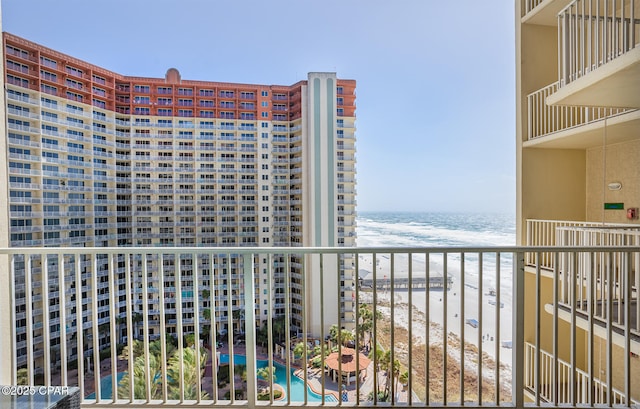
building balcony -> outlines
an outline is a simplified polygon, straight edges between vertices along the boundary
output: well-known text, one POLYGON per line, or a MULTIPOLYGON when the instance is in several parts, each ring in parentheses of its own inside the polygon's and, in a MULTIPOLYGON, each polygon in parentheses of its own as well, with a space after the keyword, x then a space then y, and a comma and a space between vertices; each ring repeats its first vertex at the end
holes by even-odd
POLYGON ((558 29, 558 64, 559 90, 546 99, 549 105, 601 106, 624 108, 640 108, 640 93, 629 91, 635 89, 640 89, 640 7, 635 0, 574 0, 559 12, 557 25, 558 29))
POLYGON ((613 406, 637 404, 640 392, 632 375, 640 371, 637 333, 637 310, 637 298, 640 249, 637 229, 612 225, 608 231, 590 229, 586 223, 530 221, 530 238, 537 246, 476 248, 254 248, 242 247, 18 248, 0 249, 0 299, 7 300, 8 308, 0 310, 0 326, 13 329, 2 334, 0 385, 17 384, 17 369, 24 366, 27 384, 79 386, 83 397, 82 407, 129 407, 150 408, 200 406, 238 407, 279 406, 277 401, 257 402, 259 365, 282 365, 286 375, 276 381, 288 392, 294 380, 302 386, 299 397, 287 393, 282 403, 297 406, 313 406, 317 394, 325 396, 326 406, 481 406, 488 407, 563 404, 573 408, 585 403, 613 406), (347 400, 339 393, 330 373, 310 369, 311 359, 292 355, 298 342, 311 346, 328 338, 333 324, 351 331, 354 345, 364 348, 379 344, 408 376, 404 388, 399 381, 387 383, 383 357, 354 354, 355 362, 367 358, 366 376, 345 376, 347 400), (267 335, 264 348, 257 342, 263 309, 279 314, 292 332, 277 339, 267 335), (246 382, 230 375, 227 386, 218 383, 217 364, 244 355, 246 382), (291 258, 296 261, 268 263, 266 276, 284 280, 281 293, 265 295, 247 283, 262 283, 265 274, 259 260, 285 260, 291 258), (208 267, 234 269, 233 291, 222 296, 222 277, 201 271, 203 259, 208 267), (351 271, 368 271, 368 285, 353 285, 355 278, 335 266, 345 256, 354 263, 351 271), (362 311, 374 309, 369 332, 355 330, 363 321, 362 311), (171 349, 157 345, 158 334, 175 334, 171 349), (557 292, 535 283, 549 276, 557 277, 557 292), (135 376, 120 382, 110 377, 111 367, 135 376), (603 336, 595 328, 602 310, 609 311, 603 336), (316 395, 307 390, 294 373, 313 380, 316 395), (603 308, 580 309, 596 296, 601 297, 603 308), (388 391, 388 401, 381 395, 369 394, 376 383, 388 391), (282 271, 288 265, 308 272, 291 277, 282 271), (83 331, 76 331, 75 311, 82 311, 83 331), (244 389, 242 396, 223 396, 228 389, 244 389), (324 289, 321 297, 307 293, 313 287, 324 289), (203 343, 185 344, 188 333, 203 343), (245 325, 243 334, 233 332, 243 322, 258 325, 245 325), (155 357, 146 361, 138 351, 148 351, 155 357), (305 322, 319 310, 314 326, 305 322), (123 354, 116 353, 115 344, 125 344, 123 354), (441 277, 451 277, 446 289, 442 285, 441 277), (407 291, 407 284, 420 287, 417 291, 407 291), (167 377, 186 383, 177 387, 167 377), (153 285, 171 280, 170 287, 153 285), (221 340, 223 349, 210 348, 221 340), (244 300, 259 300, 259 307, 244 300), (586 313, 586 330, 580 323, 586 313), (21 299, 13 298, 20 287, 21 299), (40 268, 45 257, 48 269, 40 268), (228 261, 213 265, 213 259, 228 261), (239 308, 245 316, 232 313, 239 308), (581 286, 587 291, 569 290, 581 286), (52 295, 66 302, 52 301, 52 295), (609 313, 619 307, 623 313, 609 313), (175 280, 183 271, 185 279, 175 280))
POLYGON ((640 123, 640 110, 631 108, 619 108, 588 106, 569 106, 547 105, 547 98, 557 92, 558 88, 557 82, 527 95, 527 105, 528 125, 526 146, 548 147, 559 148, 582 149, 602 145, 602 130, 606 125, 612 144, 636 138, 636 131, 640 123))

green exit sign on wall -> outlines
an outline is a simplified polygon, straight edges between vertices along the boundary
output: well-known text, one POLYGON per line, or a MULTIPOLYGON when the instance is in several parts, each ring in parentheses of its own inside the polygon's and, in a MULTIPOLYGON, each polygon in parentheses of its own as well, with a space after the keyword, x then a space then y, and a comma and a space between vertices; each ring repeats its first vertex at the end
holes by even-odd
POLYGON ((622 203, 604 203, 604 209, 607 210, 619 210, 624 209, 624 204, 622 203))

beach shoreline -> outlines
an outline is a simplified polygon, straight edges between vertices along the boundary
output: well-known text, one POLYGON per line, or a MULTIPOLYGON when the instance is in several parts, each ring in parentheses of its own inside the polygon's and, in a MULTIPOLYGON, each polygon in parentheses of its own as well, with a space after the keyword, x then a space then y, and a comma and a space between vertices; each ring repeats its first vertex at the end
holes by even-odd
MULTIPOLYGON (((512 324, 510 282, 503 283, 502 276, 500 281, 502 290, 499 309, 492 283, 496 282, 495 274, 484 276, 481 285, 470 269, 465 269, 465 282, 462 288, 461 266, 448 258, 446 263, 441 258, 429 259, 429 277, 444 275, 444 264, 446 264, 446 274, 453 280, 448 291, 442 288, 398 289, 377 290, 376 299, 378 304, 394 302, 394 315, 389 317, 396 324, 408 329, 411 314, 413 335, 417 342, 424 342, 428 339, 430 343, 444 340, 444 329, 465 343, 473 345, 483 354, 487 355, 495 362, 499 361, 501 366, 510 368, 512 361, 512 351, 509 347, 512 335, 512 324), (415 312, 408 313, 409 295, 415 312), (414 318, 419 312, 424 317, 423 324, 414 318), (426 321, 436 325, 426 326, 426 321), (446 303, 446 327, 445 324, 445 301, 446 303), (499 318, 499 326, 495 325, 499 318), (428 327, 429 333, 425 333, 428 327)), ((409 278, 409 255, 396 254, 392 258, 384 254, 376 254, 375 266, 372 254, 360 254, 358 262, 358 273, 361 278, 373 278, 375 272, 376 279, 409 278), (393 259, 393 270, 391 265, 393 259)), ((422 257, 413 257, 411 265, 411 278, 426 277, 426 259, 422 257)), ((372 290, 359 292, 363 302, 372 302, 373 297, 372 290), (368 293, 370 298, 366 299, 368 293)), ((504 378, 500 381, 511 381, 504 378)))

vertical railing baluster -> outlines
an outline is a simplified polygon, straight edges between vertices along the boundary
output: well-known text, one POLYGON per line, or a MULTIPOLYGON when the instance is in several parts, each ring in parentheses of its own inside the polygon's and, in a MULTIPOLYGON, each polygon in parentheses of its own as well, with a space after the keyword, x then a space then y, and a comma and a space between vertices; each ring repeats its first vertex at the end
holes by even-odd
POLYGON ((395 328, 395 252, 391 252, 390 257, 390 326, 391 324, 390 333, 390 357, 389 368, 387 368, 387 378, 391 377, 390 394, 390 400, 392 406, 396 403, 395 396, 395 367, 394 363, 395 357, 395 336, 394 332, 395 328))
POLYGON ((191 254, 192 260, 192 278, 193 314, 194 343, 195 357, 196 393, 196 402, 200 403, 201 401, 202 390, 201 363, 200 336, 200 322, 199 318, 200 312, 200 307, 199 284, 201 281, 199 272, 200 270, 199 255, 195 252, 191 254))
POLYGON ((620 303, 625 305, 624 318, 624 354, 625 358, 624 367, 624 402, 620 402, 629 407, 631 406, 631 358, 631 314, 632 294, 631 283, 632 267, 631 262, 632 254, 630 251, 622 254, 624 261, 622 266, 623 274, 623 280, 625 291, 620 303))
POLYGON ((607 311, 606 314, 606 331, 607 335, 606 352, 606 384, 609 393, 606 396, 606 402, 609 407, 613 404, 611 389, 613 383, 613 375, 612 371, 613 365, 613 361, 612 357, 613 351, 612 345, 614 341, 613 340, 613 293, 614 295, 613 277, 614 273, 613 268, 614 253, 608 252, 608 261, 606 265, 607 272, 606 273, 607 281, 606 304, 607 311))
MULTIPOLYGON (((342 393, 342 358, 343 354, 342 347, 343 343, 342 334, 343 323, 342 318, 342 299, 341 295, 342 291, 341 282, 340 276, 337 280, 337 307, 338 315, 337 319, 338 331, 337 335, 338 345, 338 400, 339 404, 343 404, 342 393)), ((336 267, 336 271, 339 276, 340 269, 339 261, 339 257, 335 257, 338 263, 336 267)))
MULTIPOLYGON (((407 380, 408 384, 407 395, 407 404, 412 406, 412 382, 413 362, 412 358, 413 344, 413 333, 412 329, 413 317, 413 289, 412 285, 413 281, 413 253, 409 252, 408 255, 408 329, 408 376, 407 380)), ((424 290, 427 292, 429 291, 428 287, 424 290)), ((426 345, 427 349, 428 345, 426 345)))
MULTIPOLYGON (((430 405, 430 328, 431 330, 430 321, 431 323, 430 316, 430 273, 430 252, 425 252, 425 278, 427 287, 425 291, 425 334, 425 374, 424 372, 425 380, 425 404, 430 405)), ((443 277, 445 287, 447 284, 446 277, 443 277)), ((374 294, 375 292, 375 285, 374 287, 374 294)))
MULTIPOLYGON (((183 294, 181 278, 182 278, 182 262, 183 258, 181 253, 174 253, 175 267, 176 297, 176 332, 178 345, 177 347, 180 383, 179 384, 179 396, 178 400, 182 403, 184 402, 185 391, 184 378, 184 341, 183 312, 182 298, 183 294)), ((148 343, 145 339, 145 348, 148 348, 148 343)), ((233 379, 232 373, 229 378, 233 379)), ((231 292, 228 290, 229 298, 231 292)), ((230 358, 230 368, 232 366, 230 358)), ((230 297, 229 299, 229 304, 231 304, 230 297)), ((146 256, 144 259, 146 264, 146 256)), ((144 352, 148 354, 147 351, 144 352)))
MULTIPOLYGON (((326 343, 324 332, 325 325, 324 304, 324 285, 320 285, 320 328, 321 346, 322 344, 321 353, 321 362, 325 362, 327 356, 326 343)), ((324 406, 325 403, 326 380, 325 378, 326 372, 324 367, 322 368, 321 383, 321 401, 324 406)), ((323 252, 318 254, 319 260, 319 278, 320 283, 324 283, 324 256, 323 252)))
MULTIPOLYGON (((515 408, 524 408, 524 392, 525 388, 524 381, 524 350, 525 346, 524 339, 524 325, 512 325, 512 338, 513 342, 512 357, 513 364, 512 377, 512 400, 515 408)), ((519 251, 512 254, 514 264, 512 278, 513 291, 512 302, 513 316, 512 321, 515 323, 524 323, 524 315, 525 291, 524 289, 525 273, 524 252, 519 251)), ((499 367, 499 361, 495 364, 499 367)))
MULTIPOLYGON (((151 255, 144 253, 146 254, 141 254, 142 264, 142 311, 143 337, 145 380, 145 390, 147 403, 148 402, 155 397, 151 394, 151 380, 152 376, 151 369, 150 348, 149 343, 149 329, 148 290, 148 257, 151 255)), ((178 351, 182 357, 182 348, 178 351)), ((181 376, 181 385, 184 378, 184 376, 181 376)))
MULTIPOLYGON (((168 394, 167 361, 168 360, 167 353, 167 334, 165 310, 166 306, 164 286, 164 254, 160 253, 158 256, 158 269, 159 293, 159 317, 160 321, 159 324, 161 340, 160 347, 161 356, 160 358, 161 362, 160 363, 162 386, 162 401, 165 402, 168 400, 168 394)), ((213 375, 215 378, 215 370, 213 375)))
POLYGON ((63 253, 58 254, 57 272, 58 276, 59 298, 59 312, 60 316, 59 320, 60 336, 60 385, 68 385, 67 366, 68 357, 67 340, 67 311, 66 288, 64 262, 65 258, 63 253))
MULTIPOLYGON (((99 403, 101 399, 100 382, 100 333, 98 330, 99 323, 98 322, 98 256, 94 251, 91 255, 91 269, 89 273, 91 277, 88 281, 91 288, 91 327, 92 345, 90 346, 93 352, 93 381, 96 398, 96 402, 99 403)), ((91 365, 89 365, 89 369, 91 369, 91 365)))
MULTIPOLYGON (((126 281, 125 285, 126 289, 126 310, 127 332, 128 356, 128 365, 127 365, 129 377, 129 403, 133 403, 135 396, 134 380, 135 376, 134 365, 135 361, 134 358, 133 345, 136 334, 133 320, 134 309, 132 291, 132 273, 131 264, 133 261, 133 254, 129 253, 124 253, 125 267, 125 271, 126 281)), ((78 257, 76 254, 76 260, 78 257)))
POLYGON ((559 350, 558 349, 558 339, 559 309, 560 297, 559 293, 560 259, 560 255, 557 251, 553 253, 554 260, 553 273, 553 325, 552 329, 553 343, 552 349, 553 357, 552 391, 553 397, 552 403, 557 406, 559 402, 559 389, 560 381, 558 359, 559 350))
POLYGON ((44 382, 45 386, 51 386, 51 365, 50 342, 51 338, 50 323, 49 281, 49 265, 48 256, 45 252, 40 255, 41 261, 41 274, 42 320, 42 335, 43 357, 44 363, 43 367, 44 373, 44 382))
MULTIPOLYGON (((460 404, 463 405, 464 403, 465 390, 464 386, 465 380, 465 361, 464 357, 465 353, 465 326, 464 322, 465 314, 465 302, 464 304, 465 296, 465 253, 461 251, 460 256, 460 364, 459 362, 460 370, 459 380, 460 384, 460 404)), ((499 304, 495 307, 499 310, 499 304)), ((499 343, 498 338, 495 342, 499 343)), ((481 316, 477 317, 482 320, 481 316)))
MULTIPOLYGON (((267 287, 269 290, 269 296, 267 300, 267 337, 268 357, 267 364, 269 376, 268 380, 270 393, 270 403, 272 406, 274 399, 273 376, 274 375, 271 370, 274 366, 273 361, 274 360, 273 353, 274 346, 273 339, 273 291, 274 257, 273 253, 268 255, 267 278, 267 287)), ((307 254, 303 257, 309 256, 307 254)), ((305 264, 306 260, 302 262, 305 264)), ((324 351, 324 344, 323 349, 324 351)))
POLYGON ((596 377, 594 373, 594 353, 593 349, 594 335, 594 318, 596 305, 595 288, 595 278, 591 272, 595 263, 595 256, 592 252, 589 256, 591 260, 590 271, 587 275, 587 306, 586 311, 588 316, 587 320, 588 352, 587 350, 588 358, 588 366, 587 371, 589 375, 588 378, 588 402, 590 405, 594 403, 594 395, 593 378, 596 377))
POLYGON ((501 323, 500 315, 501 295, 502 291, 501 286, 501 253, 497 251, 496 256, 496 292, 495 325, 495 358, 496 362, 495 369, 496 395, 496 405, 499 405, 501 397, 500 394, 500 339, 501 333, 500 329, 501 323))
POLYGON ((257 256, 252 253, 243 253, 243 262, 244 300, 245 329, 246 351, 246 371, 247 393, 247 405, 249 409, 253 409, 256 407, 257 391, 257 384, 256 349, 255 310, 254 259, 257 256))
MULTIPOLYGON (((360 333, 360 308, 361 302, 360 297, 359 262, 361 253, 355 253, 355 270, 356 274, 355 293, 355 329, 356 327, 355 336, 356 351, 360 351, 360 342, 364 343, 364 332, 361 340, 360 333)), ((360 353, 356 352, 355 356, 356 360, 357 375, 356 380, 356 406, 360 405, 361 402, 360 397, 361 389, 360 362, 360 353)), ((305 369, 305 386, 307 383, 306 374, 307 372, 305 369)), ((307 404, 306 395, 306 389, 305 392, 305 404, 307 404)))
POLYGON ((291 342, 291 332, 290 325, 291 321, 290 296, 290 288, 291 280, 290 276, 291 272, 291 268, 290 263, 291 255, 289 252, 284 259, 284 277, 285 281, 284 285, 285 295, 285 320, 284 324, 285 338, 286 355, 285 359, 286 371, 287 399, 287 403, 291 405, 291 353, 292 349, 291 342))
MULTIPOLYGON (((302 367, 303 369, 303 377, 304 385, 308 385, 308 348, 307 325, 307 313, 306 282, 305 278, 306 274, 305 264, 304 261, 301 265, 301 276, 300 278, 301 288, 300 292, 302 301, 302 325, 304 349, 304 359, 302 367)), ((304 393, 303 404, 308 405, 308 388, 304 388, 304 393)), ((355 271, 359 271, 357 267, 355 271)), ((356 260, 356 266, 357 264, 357 258, 356 260)), ((356 293, 357 291, 357 285, 356 287, 356 293)))
MULTIPOLYGON (((372 339, 369 340, 373 354, 373 367, 374 369, 373 374, 374 396, 373 402, 376 406, 378 402, 378 372, 379 358, 377 352, 377 318, 376 314, 377 310, 377 253, 373 251, 372 256, 373 282, 372 297, 372 313, 373 317, 372 330, 372 339)), ((323 394, 324 392, 324 383, 323 385, 323 394)), ((324 397, 322 402, 324 405, 324 397)), ((325 357, 323 356, 323 362, 325 357)))
MULTIPOLYGON (((118 308, 117 304, 118 300, 117 283, 117 275, 115 271, 115 267, 116 263, 115 259, 116 255, 112 253, 105 254, 107 262, 109 293, 109 324, 111 356, 110 364, 111 366, 111 401, 116 403, 118 390, 118 364, 117 349, 116 347, 119 341, 117 337, 119 328, 117 320, 118 318, 118 308)), ((61 310, 63 305, 60 302, 61 310)), ((62 256, 61 254, 59 257, 59 261, 62 256)), ((61 337, 60 340, 65 339, 61 337)))
POLYGON ((26 347, 27 369, 27 380, 29 385, 34 385, 34 341, 33 328, 34 324, 33 315, 33 294, 32 273, 33 269, 32 264, 32 256, 29 254, 25 254, 24 256, 25 264, 24 262, 25 290, 25 309, 26 323, 25 327, 26 331, 26 347))
POLYGON ((447 280, 448 274, 448 253, 443 251, 443 278, 444 282, 443 301, 443 375, 442 373, 443 381, 443 404, 447 405, 448 395, 447 397, 448 385, 447 379, 448 371, 448 345, 449 341, 448 332, 448 318, 447 297, 449 289, 447 280))
POLYGON ((483 315, 483 297, 484 291, 483 260, 484 253, 479 251, 478 256, 478 302, 477 306, 478 310, 478 334, 477 338, 478 350, 478 366, 477 370, 478 386, 477 390, 478 398, 478 404, 482 406, 483 399, 482 392, 483 380, 484 382, 483 373, 483 323, 484 322, 483 315))
MULTIPOLYGON (((82 294, 81 258, 81 257, 85 257, 78 254, 74 254, 75 280, 76 312, 76 327, 77 353, 77 368, 78 386, 81 391, 83 397, 85 393, 84 386, 84 377, 85 373, 84 360, 84 328, 82 303, 83 299, 82 294)), ((25 271, 27 272, 31 271, 30 267, 25 271)), ((27 327, 30 328, 29 323, 27 321, 27 327)), ((27 278, 30 274, 26 273, 27 278)), ((29 291, 27 286, 27 295, 29 291)), ((131 389, 133 392, 133 387, 131 389)))
POLYGON ((540 252, 536 252, 535 279, 535 312, 536 310, 535 319, 535 361, 534 365, 535 371, 535 405, 540 407, 540 402, 541 372, 540 368, 541 340, 541 299, 540 301, 541 293, 541 268, 539 260, 540 260, 540 252))

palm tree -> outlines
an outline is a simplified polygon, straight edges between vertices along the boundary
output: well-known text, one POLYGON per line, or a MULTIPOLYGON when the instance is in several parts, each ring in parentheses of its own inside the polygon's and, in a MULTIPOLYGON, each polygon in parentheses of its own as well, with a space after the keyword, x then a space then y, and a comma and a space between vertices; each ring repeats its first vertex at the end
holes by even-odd
POLYGON ((391 350, 389 349, 383 353, 380 362, 380 366, 385 369, 386 373, 385 391, 385 396, 388 396, 390 391, 391 382, 398 378, 400 374, 400 361, 395 358, 392 365, 391 358, 391 350))
POLYGON ((233 320, 235 320, 238 334, 239 333, 244 333, 243 328, 242 322, 244 319, 244 310, 242 309, 235 309, 237 310, 233 310, 232 315, 233 320))
POLYGON ((403 388, 406 388, 407 385, 409 380, 409 372, 407 371, 405 371, 400 374, 398 379, 399 381, 403 386, 403 388))
POLYGON ((206 348, 200 348, 200 364, 198 368, 196 357, 197 355, 195 348, 189 347, 185 347, 182 354, 183 375, 181 378, 180 365, 180 354, 174 353, 168 361, 167 377, 168 381, 168 391, 169 399, 180 399, 180 386, 182 383, 184 390, 184 399, 189 400, 193 400, 197 399, 199 394, 201 399, 208 399, 209 395, 206 391, 199 391, 197 382, 199 370, 201 380, 204 375, 204 371, 208 355, 206 348))
POLYGON ((278 342, 282 342, 284 338, 285 332, 285 317, 283 316, 279 316, 281 317, 274 318, 272 324, 272 329, 273 335, 272 333, 273 338, 278 340, 278 342))
POLYGON ((304 342, 300 342, 296 344, 293 350, 294 358, 295 359, 299 359, 303 357, 304 356, 305 348, 306 347, 304 342))
MULTIPOLYGON (((147 371, 145 357, 143 354, 135 358, 133 367, 134 381, 133 399, 146 399, 146 387, 147 371)), ((159 398, 162 394, 162 389, 161 362, 158 356, 150 353, 149 360, 149 373, 151 388, 151 398, 159 398)), ((131 398, 130 383, 130 374, 126 373, 120 381, 118 389, 118 398, 122 399, 131 398)))
POLYGON ((256 332, 256 342, 261 345, 263 349, 267 343, 268 344, 269 337, 267 324, 265 323, 262 327, 258 328, 256 332))
POLYGON ((134 328, 133 327, 133 332, 132 336, 130 335, 131 340, 132 339, 136 339, 138 332, 138 324, 143 321, 144 318, 142 314, 138 312, 134 312, 132 315, 132 320, 134 328))
POLYGON ((338 325, 334 324, 330 327, 329 336, 332 343, 345 346, 350 341, 354 339, 353 333, 349 330, 343 328, 341 329, 338 328, 338 325))
MULTIPOLYGON (((196 353, 194 348, 188 347, 183 348, 181 354, 168 335, 164 340, 166 344, 167 370, 167 391, 170 399, 180 399, 180 384, 184 385, 185 399, 196 399, 198 395, 197 375, 199 370, 202 379, 209 352, 204 348, 200 349, 200 369, 196 364, 196 353), (182 354, 183 376, 180 375, 180 360, 182 354)), ((162 339, 149 343, 149 370, 147 371, 143 342, 134 341, 133 348, 134 363, 133 367, 134 381, 133 399, 146 399, 146 380, 148 371, 151 387, 151 399, 162 399, 162 339)), ((118 393, 118 398, 129 398, 131 394, 130 387, 130 374, 126 373, 119 384, 118 393)), ((123 349, 123 358, 128 360, 129 348, 123 349)), ((205 391, 201 391, 201 398, 209 398, 205 391)))
POLYGON ((352 331, 346 329, 342 329, 339 334, 340 339, 340 343, 342 346, 346 346, 349 342, 354 340, 354 336, 352 331))
POLYGON ((377 310, 372 310, 368 305, 364 304, 360 304, 358 312, 360 322, 357 326, 358 335, 361 343, 364 344, 365 340, 365 335, 368 335, 368 340, 369 348, 371 345, 371 340, 372 336, 371 332, 373 328, 373 322, 382 319, 382 313, 377 310))
POLYGON ((267 381, 271 378, 272 382, 276 382, 276 378, 277 379, 275 374, 276 370, 275 366, 267 367, 269 366, 260 368, 256 371, 257 375, 258 378, 267 381))
MULTIPOLYGON (((205 343, 209 344, 210 342, 211 318, 211 311, 209 308, 205 308, 202 313, 203 315, 204 320, 208 321, 210 323, 203 325, 203 330, 201 334, 201 338, 203 339, 205 343)), ((203 290, 203 294, 206 290, 203 290)))

